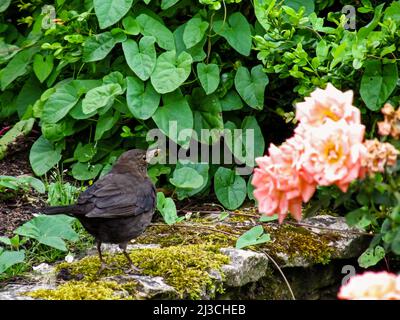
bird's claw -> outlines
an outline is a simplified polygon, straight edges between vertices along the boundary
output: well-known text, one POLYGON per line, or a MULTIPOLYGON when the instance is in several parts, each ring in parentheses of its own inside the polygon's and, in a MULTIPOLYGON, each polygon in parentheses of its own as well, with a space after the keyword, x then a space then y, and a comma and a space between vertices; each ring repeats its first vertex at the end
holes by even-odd
POLYGON ((126 269, 125 272, 127 274, 131 274, 135 275, 135 274, 137 275, 142 274, 142 269, 139 268, 133 265, 130 265, 129 269, 126 269))

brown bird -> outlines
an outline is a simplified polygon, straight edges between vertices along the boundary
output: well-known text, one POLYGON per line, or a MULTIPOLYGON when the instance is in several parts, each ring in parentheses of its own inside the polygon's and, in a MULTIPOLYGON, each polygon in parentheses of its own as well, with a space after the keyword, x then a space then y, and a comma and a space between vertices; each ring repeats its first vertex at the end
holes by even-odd
POLYGON ((66 214, 77 218, 88 232, 96 238, 97 248, 101 264, 98 275, 106 268, 101 251, 101 243, 108 243, 119 244, 133 271, 141 271, 134 266, 126 250, 128 242, 142 234, 151 221, 156 206, 156 194, 155 187, 147 175, 147 165, 158 153, 158 149, 147 151, 133 149, 122 154, 109 173, 98 180, 78 197, 77 203, 73 205, 47 207, 43 209, 43 213, 48 215, 59 214, 66 214))

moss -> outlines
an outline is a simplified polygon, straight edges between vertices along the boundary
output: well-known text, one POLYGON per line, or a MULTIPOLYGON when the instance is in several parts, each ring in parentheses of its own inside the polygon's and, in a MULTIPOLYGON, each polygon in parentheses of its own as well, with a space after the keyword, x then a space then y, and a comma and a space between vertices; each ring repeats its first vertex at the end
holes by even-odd
POLYGON ((50 300, 109 300, 132 299, 132 287, 135 285, 131 283, 121 285, 114 281, 96 281, 92 282, 84 281, 72 281, 59 285, 55 290, 47 289, 42 289, 26 293, 26 295, 35 298, 50 300))
MULTIPOLYGON (((222 292, 222 286, 216 285, 210 276, 207 271, 214 270, 221 270, 222 265, 229 263, 229 258, 219 252, 219 247, 214 245, 202 245, 173 246, 162 248, 153 248, 132 250, 129 254, 134 264, 142 270, 143 275, 156 276, 162 276, 166 283, 174 287, 182 298, 199 299, 203 290, 205 289, 218 292, 222 292)), ((85 275, 82 282, 91 283, 102 283, 99 279, 97 273, 100 263, 97 256, 86 257, 79 261, 71 263, 62 263, 57 266, 58 271, 66 268, 70 270, 71 275, 85 275)), ((112 266, 112 268, 104 270, 101 276, 105 277, 119 275, 124 273, 124 268, 128 267, 125 257, 122 254, 104 255, 107 265, 112 266)), ((46 291, 35 296, 46 298, 50 294, 46 291)))
POLYGON ((158 244, 162 247, 174 246, 177 245, 200 244, 212 244, 219 247, 224 247, 232 245, 234 242, 231 238, 221 233, 217 233, 210 230, 199 229, 194 226, 191 228, 184 228, 164 225, 166 226, 152 226, 148 228, 144 234, 136 239, 134 243, 145 244, 158 244))

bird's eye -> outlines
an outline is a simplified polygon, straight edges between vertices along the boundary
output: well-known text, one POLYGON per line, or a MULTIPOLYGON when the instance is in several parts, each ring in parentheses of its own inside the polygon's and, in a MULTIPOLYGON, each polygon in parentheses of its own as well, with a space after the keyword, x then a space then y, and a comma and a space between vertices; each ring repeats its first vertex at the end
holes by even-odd
POLYGON ((145 162, 146 159, 146 155, 143 155, 142 158, 145 162))

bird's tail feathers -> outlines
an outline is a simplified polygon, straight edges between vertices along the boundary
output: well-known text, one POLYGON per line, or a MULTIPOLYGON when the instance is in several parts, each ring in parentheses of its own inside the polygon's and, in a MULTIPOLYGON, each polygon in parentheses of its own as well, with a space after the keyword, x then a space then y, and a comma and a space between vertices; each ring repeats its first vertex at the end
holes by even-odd
POLYGON ((74 213, 77 213, 77 206, 75 205, 68 205, 66 206, 57 206, 45 207, 40 211, 44 214, 49 215, 63 214, 70 215, 74 215, 74 213))

